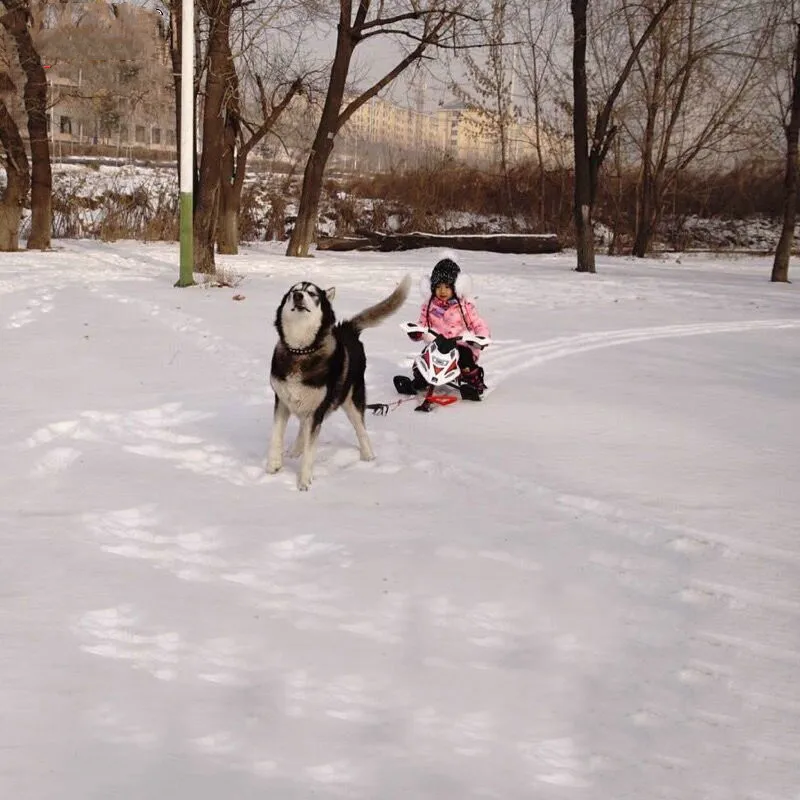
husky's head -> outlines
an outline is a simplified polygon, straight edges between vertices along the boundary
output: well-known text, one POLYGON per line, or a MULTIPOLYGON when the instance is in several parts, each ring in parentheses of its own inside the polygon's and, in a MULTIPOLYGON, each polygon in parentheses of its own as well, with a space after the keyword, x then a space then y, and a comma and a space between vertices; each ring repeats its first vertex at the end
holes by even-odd
POLYGON ((320 344, 324 336, 328 333, 335 323, 335 316, 331 303, 335 293, 335 288, 324 290, 311 282, 299 282, 290 288, 284 296, 278 308, 275 325, 281 340, 291 350, 300 350, 313 348, 320 344))

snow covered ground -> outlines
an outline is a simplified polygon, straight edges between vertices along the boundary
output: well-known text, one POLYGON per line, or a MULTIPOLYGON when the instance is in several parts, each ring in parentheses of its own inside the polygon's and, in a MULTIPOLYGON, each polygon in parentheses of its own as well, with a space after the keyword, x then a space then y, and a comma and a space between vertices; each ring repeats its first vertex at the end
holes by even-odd
MULTIPOLYGON (((0 255, 0 361, 4 418, 0 439, 0 797, 18 800, 307 800, 462 800, 466 798, 623 800, 796 800, 800 795, 800 425, 800 298, 796 285, 770 285, 768 259, 598 259, 598 276, 576 275, 571 254, 532 257, 460 253, 497 344, 483 355, 490 392, 482 404, 458 403, 422 416, 408 404, 368 422, 378 460, 360 463, 352 430, 342 412, 325 423, 311 492, 297 492, 293 459, 276 477, 262 472, 273 407, 267 380, 276 303, 291 283, 304 277, 337 288, 335 306, 341 319, 388 294, 405 272, 431 269, 438 252, 320 254, 309 260, 286 259, 283 244, 254 246, 219 261, 245 277, 237 287, 176 289, 177 246, 61 240, 55 252, 0 255)), ((398 316, 366 335, 369 401, 394 401, 390 376, 407 369, 414 350, 397 323, 417 316, 417 293, 398 316)))

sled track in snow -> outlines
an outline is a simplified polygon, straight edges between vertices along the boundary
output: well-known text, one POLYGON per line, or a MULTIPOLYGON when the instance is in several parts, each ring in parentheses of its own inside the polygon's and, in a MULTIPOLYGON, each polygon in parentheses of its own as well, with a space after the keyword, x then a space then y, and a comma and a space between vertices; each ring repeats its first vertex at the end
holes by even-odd
MULTIPOLYGON (((800 696, 793 677, 800 662, 800 641, 795 633, 800 615, 800 598, 794 577, 800 560, 800 549, 780 547, 721 532, 676 523, 667 516, 587 496, 565 493, 481 461, 462 462, 451 470, 458 481, 479 482, 488 497, 496 483, 581 521, 585 535, 585 551, 574 551, 576 572, 610 577, 628 597, 627 638, 620 647, 620 658, 636 653, 636 663, 647 663, 652 675, 659 676, 654 694, 642 693, 643 713, 651 712, 653 724, 673 721, 676 734, 691 736, 693 731, 707 729, 712 737, 703 756, 709 775, 723 774, 735 758, 761 764, 763 784, 784 786, 800 767, 800 754, 794 746, 800 696), (692 698, 685 707, 669 705, 692 698)), ((443 460, 452 462, 456 457, 439 453, 443 460)), ((760 797, 760 792, 735 796, 760 797)), ((544 520, 544 542, 549 534, 544 520)))
POLYGON ((752 320, 711 323, 701 323, 615 330, 563 336, 537 343, 509 347, 495 354, 488 350, 484 363, 493 374, 492 385, 486 394, 490 394, 497 386, 513 375, 552 360, 584 353, 599 349, 654 340, 716 334, 800 328, 800 319, 772 319, 768 320, 752 320))
MULTIPOLYGON (((759 543, 743 538, 675 523, 666 519, 631 511, 607 501, 560 492, 543 484, 538 484, 487 464, 474 462, 465 463, 462 458, 459 467, 449 467, 455 476, 484 482, 488 480, 513 488, 521 494, 530 494, 552 506, 562 509, 577 518, 593 519, 607 527, 606 533, 609 538, 623 540, 643 546, 692 554, 714 550, 734 556, 757 559, 766 563, 800 566, 800 549, 792 550, 759 543)), ((779 605, 777 598, 764 596, 764 604, 772 607, 779 605)), ((785 608, 800 613, 800 602, 783 604, 785 608)), ((452 453, 444 462, 451 464, 456 460, 452 453)))

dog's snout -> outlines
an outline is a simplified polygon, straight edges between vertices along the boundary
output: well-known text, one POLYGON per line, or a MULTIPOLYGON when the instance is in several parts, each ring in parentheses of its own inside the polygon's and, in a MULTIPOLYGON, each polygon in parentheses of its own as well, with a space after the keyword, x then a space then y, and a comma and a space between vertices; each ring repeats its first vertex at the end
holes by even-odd
POLYGON ((303 298, 303 293, 300 291, 294 291, 293 294, 293 300, 295 304, 300 304, 303 302, 304 296, 303 298))

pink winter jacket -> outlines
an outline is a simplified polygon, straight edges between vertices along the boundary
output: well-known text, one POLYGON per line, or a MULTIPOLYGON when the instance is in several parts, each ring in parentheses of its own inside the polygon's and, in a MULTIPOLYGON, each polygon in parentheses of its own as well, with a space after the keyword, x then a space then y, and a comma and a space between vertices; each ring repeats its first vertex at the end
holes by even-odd
MULTIPOLYGON (((487 323, 481 318, 473 304, 465 299, 461 299, 459 309, 459 302, 454 298, 443 302, 434 296, 430 301, 426 301, 422 304, 418 324, 423 326, 427 326, 446 337, 454 337, 468 330, 477 335, 489 337, 490 333, 487 323)), ((470 346, 477 362, 480 352, 480 347, 470 346)))

